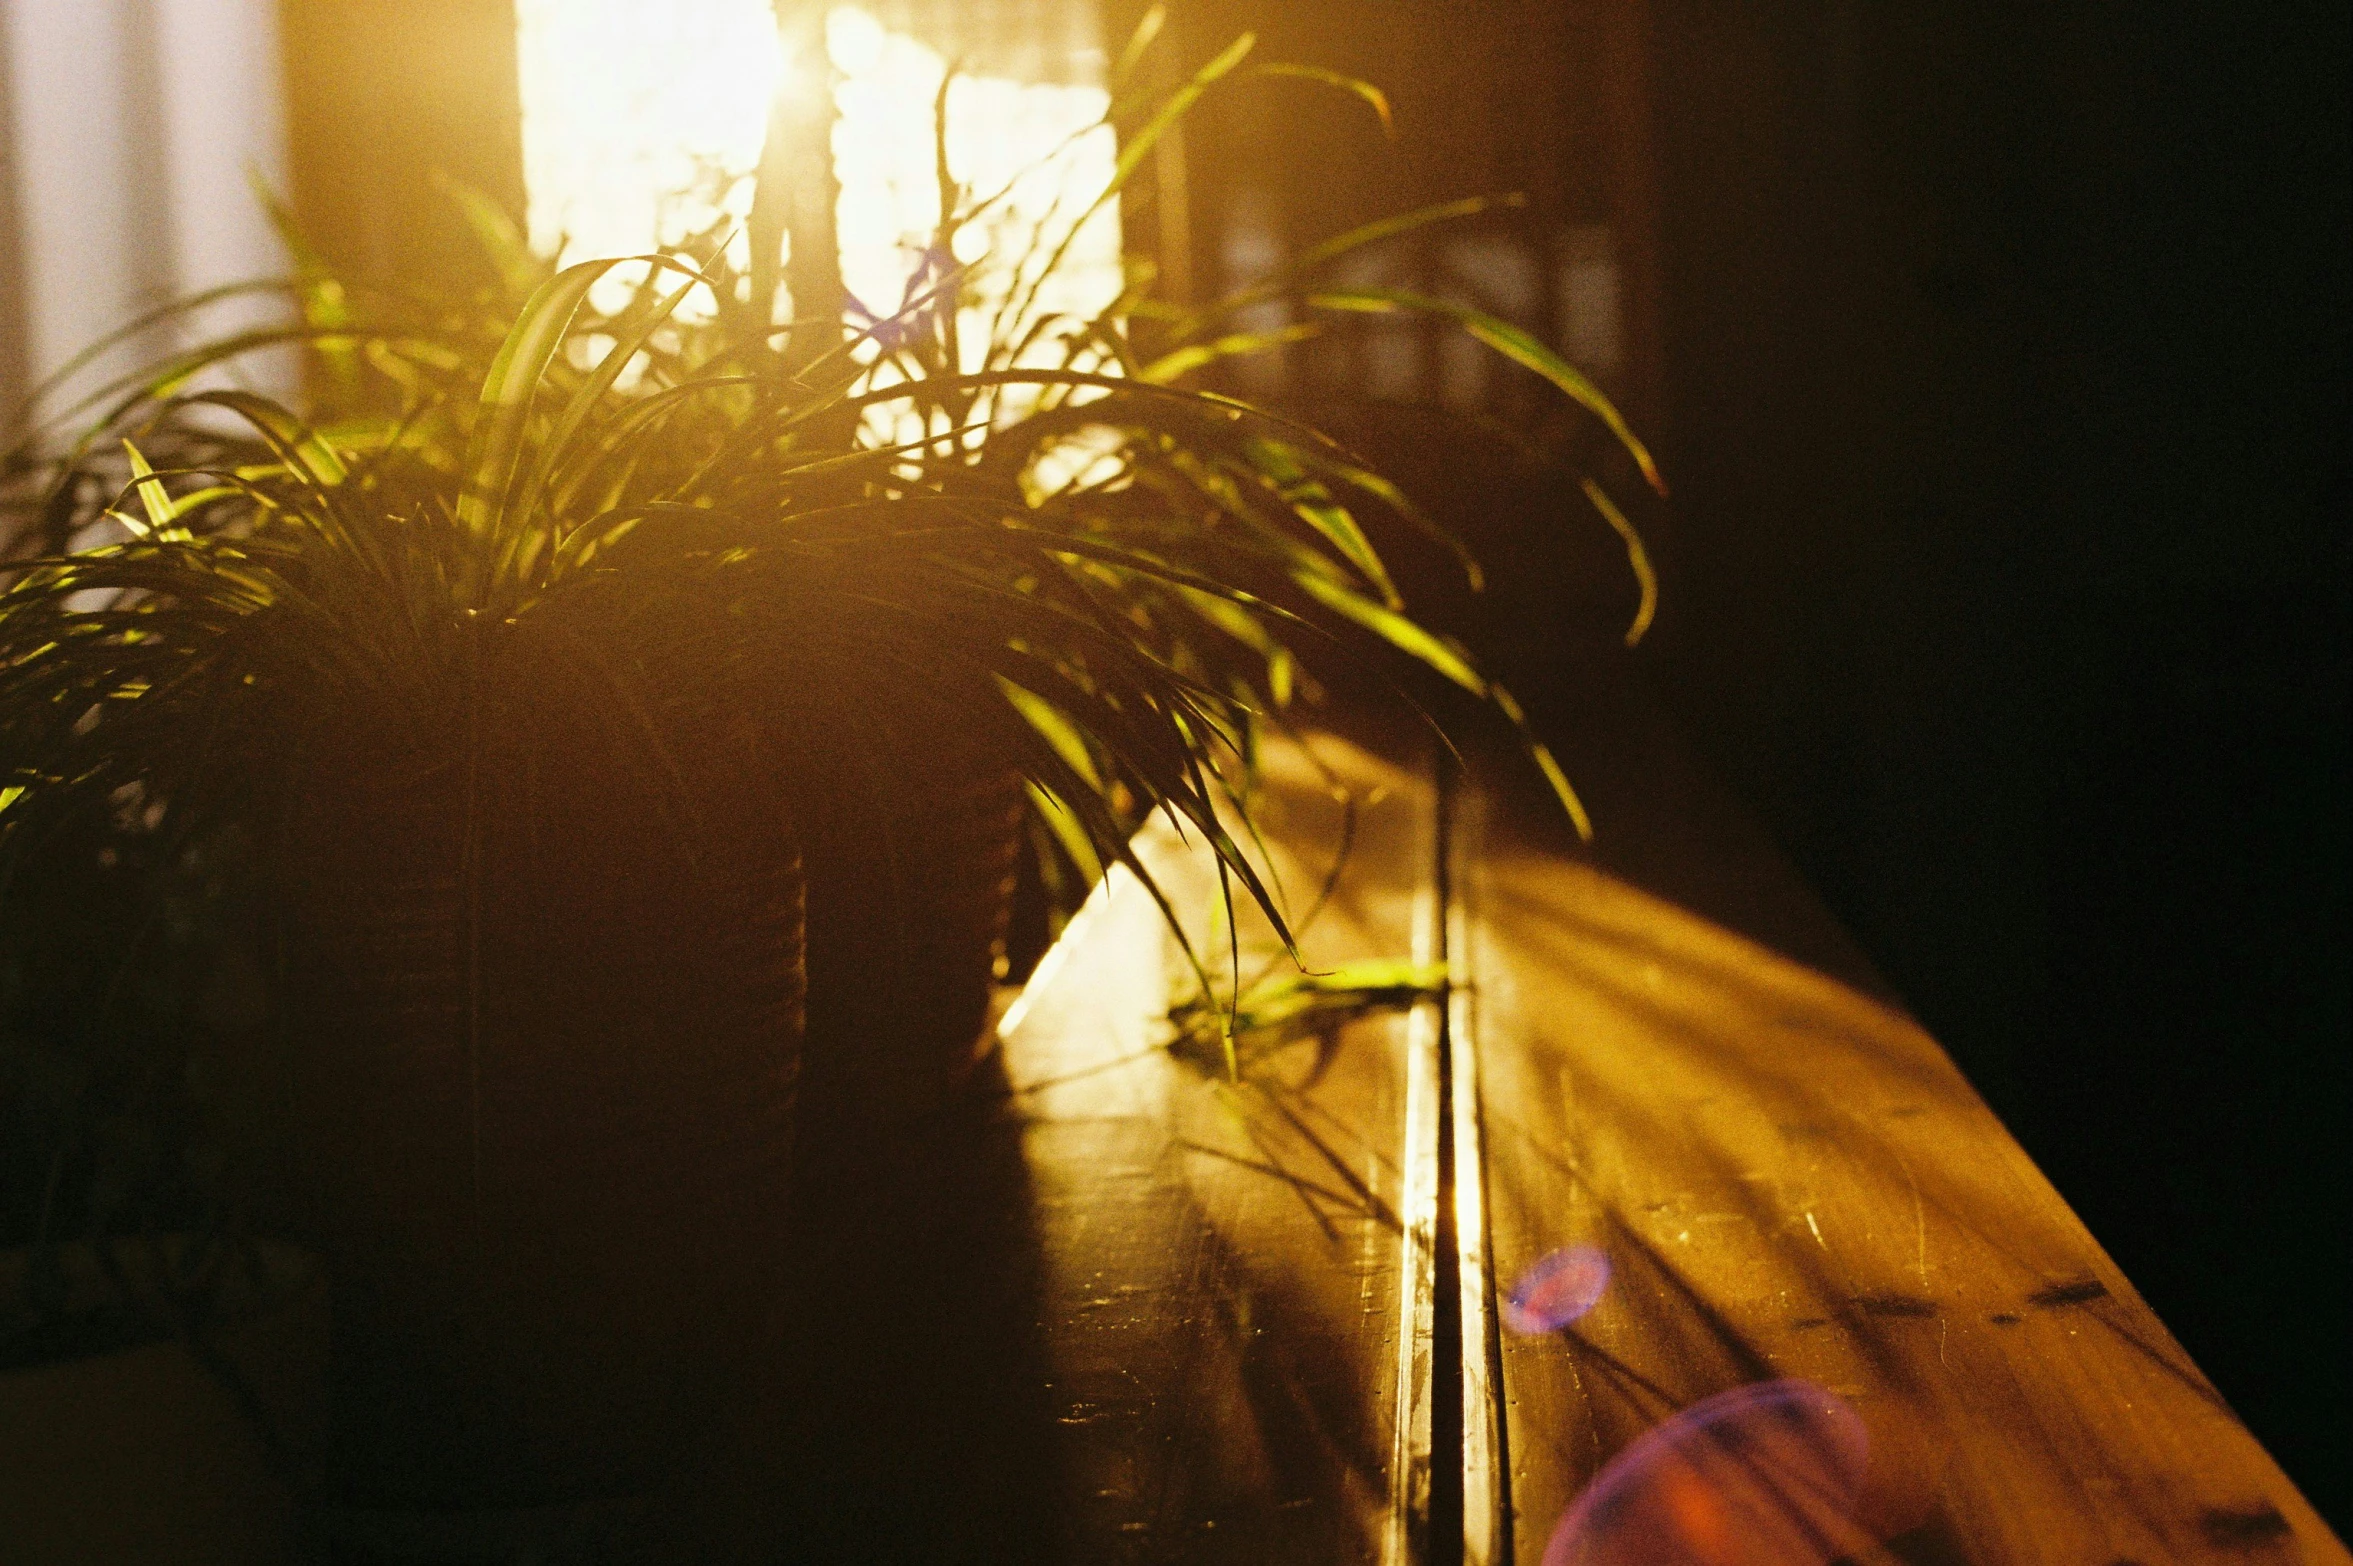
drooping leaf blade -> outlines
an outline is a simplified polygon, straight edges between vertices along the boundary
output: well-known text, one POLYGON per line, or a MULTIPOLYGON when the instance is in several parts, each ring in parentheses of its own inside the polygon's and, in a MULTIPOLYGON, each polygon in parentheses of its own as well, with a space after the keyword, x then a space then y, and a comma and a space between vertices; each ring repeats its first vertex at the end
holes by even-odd
POLYGON ((1664 496, 1667 489, 1653 457, 1606 394, 1587 377, 1527 331, 1489 313, 1456 302, 1401 289, 1379 288, 1334 288, 1311 292, 1305 302, 1314 308, 1362 313, 1414 313, 1452 319, 1478 341, 1544 378, 1598 418, 1630 456, 1653 489, 1664 496))

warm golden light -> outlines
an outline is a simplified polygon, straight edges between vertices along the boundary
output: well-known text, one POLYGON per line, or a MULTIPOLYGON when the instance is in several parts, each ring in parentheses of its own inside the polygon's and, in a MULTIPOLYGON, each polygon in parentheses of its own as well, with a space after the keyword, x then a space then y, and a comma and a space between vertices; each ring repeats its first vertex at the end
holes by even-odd
MULTIPOLYGON (((632 253, 697 232, 720 214, 712 174, 743 175, 757 165, 771 93, 805 90, 813 76, 782 57, 769 0, 517 0, 518 42, 530 232, 535 243, 573 258, 632 253)), ((1079 221, 1110 179, 1115 152, 1103 88, 958 75, 946 97, 948 165, 968 208, 1009 188, 1009 196, 959 238, 957 260, 983 264, 961 324, 966 369, 979 369, 997 303, 1024 299, 1043 255, 1019 266, 1041 236, 1050 250, 1076 227, 1066 256, 1021 312, 1025 322, 1052 315, 1089 318, 1117 297, 1122 284, 1117 203, 1110 200, 1079 221)), ((859 308, 884 316, 899 307, 939 219, 933 108, 948 66, 937 51, 854 6, 829 12, 825 44, 838 80, 834 157, 842 191, 837 217, 844 279, 859 308)), ((724 208, 738 218, 748 211, 749 191, 738 184, 724 208)))
POLYGON ((707 167, 743 172, 758 162, 768 102, 784 74, 778 34, 767 0, 517 0, 518 54, 529 228, 534 245, 549 251, 561 244, 568 259, 638 252, 703 226, 712 208, 686 199, 707 167))

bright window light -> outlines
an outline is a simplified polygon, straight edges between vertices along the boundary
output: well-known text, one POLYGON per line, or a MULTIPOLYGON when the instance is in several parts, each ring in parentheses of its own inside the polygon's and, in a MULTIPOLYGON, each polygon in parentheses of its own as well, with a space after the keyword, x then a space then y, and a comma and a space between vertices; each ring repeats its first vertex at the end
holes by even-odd
MULTIPOLYGON (((713 176, 744 175, 757 166, 771 92, 805 90, 813 73, 782 57, 769 0, 517 0, 518 39, 529 228, 535 245, 575 258, 636 253, 705 229, 721 212, 713 176)), ((995 303, 1025 296, 1041 255, 1025 271, 1020 258, 1058 245, 1110 178, 1116 149, 1101 121, 1109 102, 1103 87, 960 75, 948 89, 946 138, 950 171, 970 206, 1010 187, 1011 195, 959 241, 959 261, 989 260, 974 274, 975 301, 960 324, 968 368, 977 368, 995 303)), ((859 306, 882 315, 897 309, 931 239, 939 209, 932 110, 947 66, 937 51, 855 6, 830 11, 825 40, 838 81, 834 159, 842 190, 836 221, 845 283, 859 306)), ((1062 263, 1022 316, 1092 317, 1119 295, 1123 280, 1115 199, 1078 225, 1062 263)), ((730 216, 748 212, 749 183, 739 181, 726 199, 730 216)))

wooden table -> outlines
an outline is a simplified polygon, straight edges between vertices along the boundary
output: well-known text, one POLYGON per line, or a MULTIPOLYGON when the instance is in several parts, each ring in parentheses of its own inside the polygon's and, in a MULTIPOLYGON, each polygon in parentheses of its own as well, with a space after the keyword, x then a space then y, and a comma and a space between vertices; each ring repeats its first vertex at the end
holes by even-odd
MULTIPOLYGON (((1450 963, 1449 993, 1247 1056, 1236 1080, 1210 1055, 1171 1052, 1169 1010, 1196 982, 1148 896, 1124 873, 1105 883, 1005 1016, 998 1048, 952 1115, 899 1127, 877 1160, 924 1173, 904 1210, 875 1217, 876 1250, 830 1261, 836 1332, 795 1385, 802 1408, 827 1410, 759 1544, 760 1559, 1537 1563, 1573 1499, 1644 1432, 1714 1392, 1797 1377, 1851 1406, 1870 1435, 1862 1489, 1819 1560, 2010 1563, 2345 1562, 2348 1556, 1937 1048, 1895 1005, 1774 855, 1637 724, 1633 744, 1614 759, 1571 758, 1596 779, 1603 857, 1577 852, 1506 769, 1481 764, 1446 786, 1335 738, 1273 754, 1262 820, 1290 907, 1313 905, 1349 818, 1354 846, 1302 941, 1311 967, 1403 955, 1450 963), (1507 1330, 1498 1304, 1529 1262, 1572 1243, 1608 1256, 1609 1288, 1581 1321, 1535 1336, 1507 1330)), ((0 1561, 293 1559, 292 1507, 224 1394, 170 1345, 0 1377, 0 1561)), ((1204 951, 1220 946, 1214 883, 1197 848, 1157 828, 1139 846, 1204 951)), ((1270 960, 1265 929, 1242 919, 1244 974, 1270 960)), ((854 1200, 855 1169, 812 1201, 854 1200)), ((315 1308, 283 1337, 316 1345, 315 1308)), ((270 1383, 299 1403, 299 1373, 270 1383)))
MULTIPOLYGON (((1827 918, 1721 802, 1658 786, 1596 801, 1616 854, 1633 862, 1702 813, 1719 826, 1712 875, 1739 916, 1854 977, 1846 983, 1638 888, 1584 854, 1490 766, 1438 802, 1428 784, 1333 740, 1318 753, 1371 807, 1339 911, 1310 928, 1310 965, 1406 951, 1447 956, 1458 984, 1448 1002, 1344 1036, 1318 1078, 1309 1044, 1262 1080, 1207 1081, 1149 1048, 1179 966, 1145 899, 1118 889, 1073 935, 1005 1038, 1016 1081, 1069 1083, 1025 1096, 1028 1158, 1074 1195, 1049 1343, 1085 1461, 1130 1477, 1075 1501, 1070 1533, 1084 1559, 1451 1560, 1539 1562, 1556 1521, 1613 1455, 1682 1407, 1746 1382, 1802 1377, 1851 1404, 1871 1432, 1871 1462, 1844 1555, 1916 1562, 2343 1561, 2347 1555, 1932 1041, 1888 1000, 1827 918), (1530 1262, 1578 1242, 1611 1258, 1610 1291, 1583 1321, 1548 1335, 1505 1331, 1497 1299, 1530 1262)), ((1275 780, 1286 810, 1314 801, 1319 778, 1295 763, 1275 780)), ((1170 839, 1154 838, 1149 858, 1171 882, 1203 873, 1170 839)))

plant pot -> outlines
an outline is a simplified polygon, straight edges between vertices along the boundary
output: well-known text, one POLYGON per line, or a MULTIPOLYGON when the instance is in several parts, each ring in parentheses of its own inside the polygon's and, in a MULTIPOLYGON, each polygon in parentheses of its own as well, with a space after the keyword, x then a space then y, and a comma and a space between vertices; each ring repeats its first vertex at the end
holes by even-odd
POLYGON ((929 1114, 963 1081, 973 1065, 1005 943, 1025 804, 1018 773, 974 748, 950 746, 924 759, 897 757, 888 782, 843 796, 807 840, 810 1097, 854 1128, 929 1114))
MULTIPOLYGON (((458 744, 403 748, 345 715, 314 714, 281 828, 290 1097, 307 1228, 332 1261, 330 1493, 342 1506, 508 1509, 646 1491, 720 1427, 773 1299, 790 1165, 803 999, 799 854, 775 798, 712 765, 689 765, 681 793, 632 751, 626 723, 550 660, 514 653, 484 670, 471 765, 458 744)), ((749 741, 720 732, 703 755, 741 755, 749 741)))
POLYGON ((850 632, 811 641, 797 650, 798 679, 774 728, 793 741, 778 757, 806 843, 808 999, 805 1091, 812 1131, 846 1147, 868 1131, 928 1115, 971 1070, 1004 949, 1026 805, 1004 700, 978 671, 906 669, 889 656, 889 648, 850 632))

